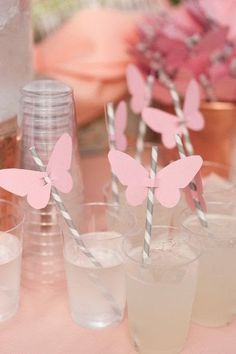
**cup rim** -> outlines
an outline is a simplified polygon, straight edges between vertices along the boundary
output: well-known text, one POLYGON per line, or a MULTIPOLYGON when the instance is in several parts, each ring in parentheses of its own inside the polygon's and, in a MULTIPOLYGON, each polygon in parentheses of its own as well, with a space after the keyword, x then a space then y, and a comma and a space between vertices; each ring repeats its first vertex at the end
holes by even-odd
MULTIPOLYGON (((225 170, 229 170, 229 171, 233 169, 233 172, 235 169, 235 175, 236 173, 236 167, 235 167, 232 165, 223 164, 215 161, 204 160, 201 169, 205 167, 211 166, 214 167, 225 170)), ((230 177, 228 181, 229 181, 231 185, 222 190, 227 191, 233 190, 236 186, 236 179, 235 181, 231 178, 230 177)), ((205 194, 210 194, 221 191, 222 189, 218 189, 218 188, 215 189, 211 192, 207 192, 207 191, 204 193, 204 185, 203 187, 203 193, 205 194)), ((214 171, 211 173, 215 173, 214 171)), ((203 178, 204 180, 204 176, 202 176, 203 178)), ((206 177, 208 177, 207 175, 206 177)), ((224 178, 223 176, 222 178, 224 178)))
POLYGON ((235 102, 231 101, 219 101, 209 102, 204 100, 202 101, 201 102, 200 109, 213 110, 211 109, 224 110, 229 110, 236 109, 236 105, 235 102))
MULTIPOLYGON (((96 206, 116 208, 119 210, 120 206, 118 203, 111 203, 100 201, 94 201, 92 202, 83 202, 78 204, 78 209, 81 207, 92 207, 96 206)), ((125 208, 125 212, 126 216, 128 213, 130 220, 132 217, 132 223, 129 227, 129 231, 127 232, 122 233, 121 237, 129 237, 130 233, 135 233, 135 235, 138 231, 137 226, 137 219, 136 217, 129 209, 125 208)), ((83 235, 88 234, 88 232, 84 233, 82 233, 78 232, 80 233, 80 237, 83 237, 83 235)), ((104 232, 98 230, 93 232, 104 232)), ((89 233, 93 233, 91 232, 93 231, 89 232, 89 233)), ((116 238, 118 237, 113 237, 116 238)))
MULTIPOLYGON (((164 267, 164 269, 169 269, 181 267, 192 263, 198 259, 200 258, 202 252, 201 251, 200 246, 198 251, 197 254, 194 254, 194 257, 189 259, 186 256, 186 261, 181 262, 178 264, 174 264, 167 267, 164 267)), ((136 238, 141 236, 139 235, 135 235, 137 234, 127 237, 129 238, 124 238, 122 244, 122 250, 126 258, 127 258, 137 265, 142 265, 141 261, 136 259, 128 254, 128 253, 125 249, 125 243, 129 241, 132 238, 136 238)), ((152 228, 157 230, 158 229, 169 229, 182 232, 181 231, 181 228, 179 227, 168 225, 153 225, 152 228)), ((152 267, 152 263, 148 263, 144 266, 148 268, 151 267, 152 267)), ((189 238, 189 236, 186 236, 186 238, 189 238)))
POLYGON ((72 89, 71 87, 60 80, 54 79, 43 79, 39 80, 33 80, 29 82, 24 86, 23 86, 21 90, 21 94, 24 94, 36 97, 43 97, 58 98, 72 94, 72 89), (58 89, 57 91, 56 89, 56 85, 58 89))
MULTIPOLYGON (((184 225, 182 220, 181 221, 181 216, 183 216, 187 211, 187 215, 185 219, 182 219, 184 220, 188 217, 194 216, 197 220, 198 217, 195 211, 192 211, 190 208, 186 207, 186 208, 182 210, 178 217, 180 220, 180 227, 187 232, 192 234, 193 235, 201 237, 211 237, 212 239, 216 239, 215 234, 214 232, 214 234, 210 232, 205 233, 200 231, 199 232, 195 231, 194 231, 190 228, 184 225)), ((221 201, 210 201, 205 203, 208 206, 224 206, 225 204, 225 202, 221 201)), ((228 213, 223 214, 219 212, 215 213, 215 211, 214 214, 221 214, 227 216, 225 217, 230 217, 232 216, 236 221, 236 214, 235 216, 231 215, 226 214, 228 213)), ((222 241, 226 241, 232 238, 232 237, 227 238, 227 236, 224 240, 223 238, 222 241)), ((207 228, 203 228, 203 227, 199 230, 206 230, 207 232, 207 228)), ((229 205, 233 204, 232 203, 236 205, 236 203, 231 201, 229 205)), ((213 214, 213 213, 206 213, 206 215, 210 215, 213 214)))
POLYGON ((21 207, 15 203, 12 202, 2 198, 0 198, 0 204, 5 204, 10 206, 13 207, 17 214, 17 215, 20 219, 20 220, 16 225, 9 229, 2 231, 4 230, 0 230, 0 232, 4 232, 9 233, 13 231, 22 226, 25 220, 25 214, 22 207, 21 207))
POLYGON ((93 201, 91 202, 83 202, 78 204, 78 206, 87 206, 85 207, 90 206, 115 206, 119 207, 119 204, 114 202, 115 203, 100 201, 93 201))
POLYGON ((121 238, 125 237, 125 236, 115 231, 94 231, 90 232, 82 233, 79 238, 85 241, 86 240, 91 241, 89 240, 106 241, 112 241, 121 238), (114 236, 101 238, 96 238, 97 234, 114 234, 114 236))

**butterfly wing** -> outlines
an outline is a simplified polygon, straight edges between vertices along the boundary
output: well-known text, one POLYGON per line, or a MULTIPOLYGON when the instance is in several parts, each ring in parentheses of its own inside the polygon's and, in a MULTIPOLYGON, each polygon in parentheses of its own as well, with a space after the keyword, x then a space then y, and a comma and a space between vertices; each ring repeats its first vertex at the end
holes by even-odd
POLYGON ((185 62, 185 68, 187 71, 192 73, 192 76, 199 77, 203 73, 210 70, 211 66, 210 64, 210 60, 209 56, 203 53, 199 54, 196 56, 189 56, 189 57, 185 62))
POLYGON ((162 111, 158 109, 148 107, 144 109, 142 113, 142 117, 145 122, 152 130, 161 134, 164 146, 170 149, 176 147, 175 134, 181 133, 181 129, 178 126, 178 118, 175 116, 166 112, 162 111))
POLYGON ((72 156, 72 140, 69 134, 65 133, 59 139, 56 143, 54 147, 53 151, 50 157, 49 162, 47 166, 47 172, 52 180, 54 186, 64 193, 69 193, 72 188, 73 184, 72 178, 69 172, 68 172, 70 168, 72 156))
POLYGON ((178 202, 180 198, 180 190, 186 187, 194 177, 200 169, 203 162, 202 157, 195 155, 195 156, 191 156, 175 161, 164 168, 157 174, 157 178, 159 182, 159 186, 160 187, 156 188, 155 195, 158 201, 164 206, 168 208, 174 207, 178 202))
POLYGON ((182 66, 188 55, 188 50, 186 44, 181 41, 173 41, 173 46, 174 50, 170 50, 167 55, 165 62, 166 62, 167 70, 173 71, 173 70, 177 69, 182 66))
POLYGON ((125 101, 121 101, 118 105, 115 114, 115 134, 116 148, 121 151, 122 151, 126 150, 127 146, 127 139, 124 133, 125 130, 127 125, 127 107, 125 101))
POLYGON ((146 106, 146 99, 145 95, 146 91, 146 84, 144 79, 140 71, 135 65, 131 64, 127 67, 126 75, 128 90, 131 96, 131 101, 130 103, 132 111, 137 114, 141 113, 142 109, 146 106))
POLYGON ((50 199, 51 188, 51 184, 48 184, 44 183, 44 185, 39 187, 38 185, 31 184, 27 196, 27 200, 30 205, 34 208, 37 209, 41 209, 46 207, 47 206, 50 199))
POLYGON ((0 172, 0 186, 4 189, 18 196, 22 197, 26 196, 29 190, 29 186, 34 185, 34 186, 39 185, 37 186, 42 187, 44 183, 43 178, 45 175, 45 173, 37 171, 18 169, 13 168, 11 169, 1 169, 0 172))
POLYGON ((121 184, 127 186, 126 192, 126 196, 128 203, 135 206, 142 204, 147 195, 147 190, 148 190, 145 186, 145 179, 148 178, 148 173, 144 167, 138 162, 130 156, 124 153, 117 150, 111 150, 108 155, 109 163, 110 161, 112 171, 118 178, 121 184))
POLYGON ((194 50, 195 51, 199 53, 204 53, 208 55, 208 56, 212 54, 214 52, 223 48, 226 43, 228 32, 229 31, 228 27, 224 27, 222 26, 220 27, 212 30, 207 33, 199 42, 195 47, 194 50))
POLYGON ((199 110, 200 102, 200 93, 198 84, 195 80, 191 80, 187 88, 184 104, 183 110, 185 119, 187 123, 187 127, 193 130, 198 131, 204 128, 204 120, 203 116, 200 112, 199 110))
POLYGON ((0 186, 6 190, 18 196, 24 197, 27 196, 28 203, 35 209, 40 209, 45 207, 48 203, 50 197, 50 193, 51 185, 45 183, 44 177, 46 177, 46 173, 43 172, 11 168, 13 169, 4 169, 0 170, 0 186))

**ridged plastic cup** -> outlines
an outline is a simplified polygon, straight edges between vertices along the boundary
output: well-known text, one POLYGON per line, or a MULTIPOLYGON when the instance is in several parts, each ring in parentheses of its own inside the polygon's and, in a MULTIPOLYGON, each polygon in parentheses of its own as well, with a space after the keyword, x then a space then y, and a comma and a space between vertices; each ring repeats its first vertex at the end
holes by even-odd
MULTIPOLYGON (((63 133, 70 133, 73 143, 73 151, 71 167, 71 172, 74 183, 72 191, 68 194, 63 194, 62 198, 68 210, 72 217, 77 203, 82 202, 83 198, 83 185, 81 173, 77 137, 77 130, 75 118, 73 94, 72 89, 60 81, 52 80, 41 80, 31 82, 24 87, 21 93, 21 106, 19 119, 20 123, 19 138, 21 147, 20 164, 23 169, 39 170, 35 164, 29 149, 34 146, 46 167, 55 144, 63 133)), ((26 219, 24 245, 23 260, 23 271, 24 279, 29 280, 28 284, 52 284, 63 280, 64 276, 64 271, 62 251, 62 241, 61 232, 59 224, 59 214, 52 198, 46 208, 39 210, 35 210, 26 204, 26 219)))

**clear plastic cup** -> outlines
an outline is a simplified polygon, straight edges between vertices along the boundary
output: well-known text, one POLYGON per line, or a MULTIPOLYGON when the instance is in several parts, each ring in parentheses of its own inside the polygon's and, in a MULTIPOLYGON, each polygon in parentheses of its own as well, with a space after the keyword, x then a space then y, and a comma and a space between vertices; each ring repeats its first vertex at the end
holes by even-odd
POLYGON ((128 318, 131 335, 135 346, 139 353, 144 354, 176 354, 180 352, 184 345, 188 332, 197 279, 198 269, 198 258, 200 254, 199 242, 185 232, 180 231, 179 229, 167 226, 154 226, 152 232, 150 258, 147 263, 143 264, 142 260, 143 238, 140 234, 125 239, 123 243, 123 249, 125 257, 125 263, 127 290, 128 318))
POLYGON ((203 252, 199 266, 199 276, 192 317, 193 321, 198 324, 209 327, 218 327, 226 325, 233 320, 233 309, 235 305, 236 285, 235 275, 236 263, 236 203, 214 202, 207 203, 207 213, 208 229, 201 226, 196 214, 187 209, 180 215, 180 221, 182 224, 182 229, 190 233, 201 241, 203 252))
MULTIPOLYGON (((147 204, 147 199, 140 205, 136 206, 132 206, 127 202, 125 194, 126 187, 120 184, 119 185, 119 199, 120 207, 128 210, 135 215, 137 222, 138 228, 141 229, 145 227, 146 218, 147 204)), ((172 208, 165 208, 155 199, 154 203, 153 222, 156 225, 173 225, 175 219, 176 207, 172 208)), ((111 183, 107 182, 103 187, 103 191, 104 201, 108 202, 112 202, 112 198, 111 183)))
POLYGON ((136 225, 134 216, 115 204, 95 203, 78 205, 78 215, 75 221, 78 229, 81 235, 80 237, 86 248, 100 264, 95 266, 90 257, 87 257, 72 237, 68 229, 63 228, 64 238, 64 255, 70 311, 75 322, 84 327, 95 328, 103 328, 118 323, 123 319, 126 300, 126 295, 124 270, 121 246, 123 238, 134 232, 136 225))
MULTIPOLYGON (((219 201, 227 203, 233 202, 236 197, 236 168, 232 166, 225 165, 218 163, 210 161, 204 161, 200 171, 201 173, 203 188, 203 196, 206 202, 210 202, 219 201)), ((173 210, 172 221, 172 225, 179 227, 179 217, 182 212, 188 207, 184 193, 182 193, 181 199, 177 206, 173 210)))
MULTIPOLYGON (((30 1, 20 0, 2 0, 0 3, 0 46, 1 50, 0 73, 1 79, 0 90, 0 133, 5 126, 1 124, 3 122, 11 122, 13 119, 15 124, 16 122, 16 115, 18 110, 19 94, 22 86, 32 78, 32 34, 31 11, 30 1)), ((16 137, 16 125, 14 124, 15 139, 16 137)), ((6 129, 10 129, 14 126, 10 124, 6 129)), ((11 152, 8 149, 8 154, 11 152)))
MULTIPOLYGON (((83 184, 79 158, 78 143, 78 139, 75 118, 73 92, 71 88, 62 82, 55 80, 37 80, 29 83, 21 90, 21 104, 19 116, 20 126, 19 133, 20 147, 20 166, 25 169, 38 170, 38 166, 36 166, 29 148, 34 146, 46 167, 47 166, 55 144, 62 134, 66 133, 70 134, 73 144, 72 158, 70 170, 73 180, 73 187, 69 194, 63 194, 63 201, 68 211, 73 218, 78 203, 83 202, 83 184)), ((24 285, 29 286, 40 286, 49 284, 60 285, 64 279, 63 250, 63 243, 59 226, 59 212, 52 197, 45 208, 38 210, 33 209, 27 202, 25 206, 26 214, 23 261, 23 273, 24 285)))
POLYGON ((7 320, 15 315, 19 307, 20 289, 21 260, 22 250, 22 234, 23 230, 24 214, 21 208, 20 208, 14 203, 1 199, 0 202, 0 322, 7 320))
POLYGON ((201 169, 201 173, 203 181, 203 190, 205 197, 207 201, 222 200, 228 201, 231 197, 231 201, 236 195, 236 169, 235 167, 222 164, 210 161, 204 161, 201 169))

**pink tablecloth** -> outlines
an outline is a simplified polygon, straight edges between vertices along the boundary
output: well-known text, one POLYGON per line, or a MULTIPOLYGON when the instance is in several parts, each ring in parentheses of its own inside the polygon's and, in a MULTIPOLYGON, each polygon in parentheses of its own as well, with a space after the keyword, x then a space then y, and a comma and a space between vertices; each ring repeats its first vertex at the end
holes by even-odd
MULTIPOLYGON (((65 287, 54 289, 37 289, 30 288, 25 285, 22 289, 20 310, 15 318, 8 322, 0 325, 0 354, 135 354, 129 339, 127 324, 127 319, 117 327, 101 330, 90 330, 84 329, 76 325, 69 316, 66 292, 65 287)), ((189 337, 184 350, 181 354, 236 354, 236 321, 227 327, 216 329, 209 329, 197 326, 192 326, 190 330, 189 337)), ((107 180, 109 175, 108 168, 105 156, 83 158, 82 162, 85 179, 86 193, 88 200, 94 200, 98 198, 102 198, 101 189, 102 184, 107 180)))

